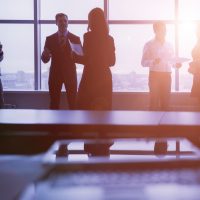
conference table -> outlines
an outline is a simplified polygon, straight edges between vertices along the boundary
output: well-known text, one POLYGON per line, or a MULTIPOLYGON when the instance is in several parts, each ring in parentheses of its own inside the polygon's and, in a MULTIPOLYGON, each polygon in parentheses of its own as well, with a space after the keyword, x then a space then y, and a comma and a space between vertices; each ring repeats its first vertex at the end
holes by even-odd
MULTIPOLYGON (((54 141, 64 139, 104 139, 127 138, 144 138, 148 139, 169 138, 186 138, 188 139, 200 147, 199 134, 200 136, 200 112, 169 112, 147 111, 116 111, 118 110, 107 111, 59 110, 19 109, 0 109, 0 152, 6 152, 13 153, 20 152, 20 148, 24 152, 34 152, 46 150, 54 141)), ((179 144, 177 141, 177 149, 179 149, 179 144)))
POLYGON ((189 135, 194 136, 198 136, 200 133, 200 112, 169 112, 147 111, 91 111, 73 110, 75 111, 67 110, 47 110, 25 109, 0 109, 0 135, 4 135, 10 133, 20 132, 27 134, 30 132, 38 133, 36 132, 44 132, 56 134, 61 132, 61 133, 70 138, 81 138, 106 137, 123 137, 185 137, 189 135))
MULTIPOLYGON (((65 110, 46 110, 24 109, 0 109, 0 152, 19 153, 30 152, 30 154, 35 153, 43 148, 49 147, 50 143, 44 145, 49 138, 52 138, 51 142, 52 142, 58 139, 73 139, 122 138, 171 138, 184 137, 188 138, 192 141, 198 143, 200 132, 200 112, 174 112, 140 111, 81 111, 77 110, 73 111, 65 110), (20 150, 23 145, 25 149, 20 150)), ((1 163, 1 166, 5 166, 1 171, 1 181, 4 187, 2 188, 11 188, 11 190, 4 190, 1 193, 4 197, 13 196, 19 193, 30 181, 34 181, 43 172, 43 168, 37 162, 29 161, 27 157, 23 160, 12 160, 7 163, 1 163), (9 177, 8 182, 2 181, 5 176, 9 177), (13 172, 18 175, 16 180, 13 176, 13 172), (26 179, 24 179, 24 174, 26 174, 26 179), (8 176, 8 171, 11 175, 8 176), (10 166, 13 166, 12 170, 10 166)), ((170 165, 164 163, 165 167, 170 165)), ((193 166, 197 166, 197 164, 192 163, 193 166)), ((182 164, 178 164, 178 166, 182 166, 182 164)))

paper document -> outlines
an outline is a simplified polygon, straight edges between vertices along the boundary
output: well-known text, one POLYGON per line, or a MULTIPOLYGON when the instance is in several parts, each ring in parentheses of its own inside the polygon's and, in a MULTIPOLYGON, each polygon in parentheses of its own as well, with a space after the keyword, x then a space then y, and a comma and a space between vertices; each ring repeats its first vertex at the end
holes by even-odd
POLYGON ((81 44, 77 44, 70 42, 70 44, 72 51, 81 56, 83 56, 83 49, 81 44))
POLYGON ((182 63, 190 61, 191 59, 183 57, 175 57, 169 60, 169 62, 173 64, 182 63))

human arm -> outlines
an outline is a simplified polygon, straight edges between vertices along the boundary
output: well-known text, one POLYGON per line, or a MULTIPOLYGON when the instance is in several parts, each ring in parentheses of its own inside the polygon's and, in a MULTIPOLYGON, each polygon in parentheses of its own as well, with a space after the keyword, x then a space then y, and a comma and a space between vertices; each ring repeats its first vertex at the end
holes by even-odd
POLYGON ((3 59, 3 53, 4 55, 2 48, 2 44, 0 42, 0 63, 3 59))
POLYGON ((188 72, 192 74, 200 74, 200 60, 193 60, 193 61, 189 63, 189 65, 188 72))
POLYGON ((49 46, 51 45, 49 45, 49 41, 50 40, 46 39, 44 47, 44 49, 41 56, 41 60, 45 63, 49 62, 49 61, 52 56, 49 46))
POLYGON ((193 49, 191 54, 192 56, 192 60, 193 58, 192 62, 189 63, 189 65, 188 72, 192 74, 200 73, 200 46, 198 42, 193 49))
POLYGON ((73 53, 73 57, 75 61, 75 62, 86 65, 93 66, 102 66, 109 67, 114 65, 116 60, 115 51, 114 39, 110 36, 97 41, 95 37, 95 41, 93 37, 90 33, 86 33, 85 35, 84 33, 83 47, 83 51, 84 55, 82 56, 78 55, 75 53, 73 53))
POLYGON ((169 51, 170 56, 169 60, 171 61, 168 61, 172 63, 169 63, 173 65, 171 66, 177 69, 180 69, 182 67, 182 63, 183 61, 184 63, 183 58, 179 57, 176 56, 173 48, 171 44, 170 46, 172 47, 169 49, 170 53, 169 51))
POLYGON ((150 67, 156 65, 157 65, 161 62, 160 58, 154 58, 152 54, 150 44, 148 43, 146 44, 145 45, 143 49, 143 53, 141 61, 141 65, 144 67, 150 67))
MULTIPOLYGON (((83 48, 82 46, 83 55, 81 55, 77 53, 72 50, 72 56, 75 63, 81 64, 85 65, 86 63, 86 57, 85 53, 86 45, 88 44, 86 44, 87 42, 86 37, 85 35, 87 34, 84 34, 83 39, 83 48)), ((81 42, 79 36, 77 40, 76 38, 76 42, 78 42, 82 47, 81 42)))
POLYGON ((106 60, 108 66, 114 66, 116 61, 115 48, 114 39, 111 37, 110 37, 108 49, 107 56, 108 54, 107 58, 107 62, 106 60))

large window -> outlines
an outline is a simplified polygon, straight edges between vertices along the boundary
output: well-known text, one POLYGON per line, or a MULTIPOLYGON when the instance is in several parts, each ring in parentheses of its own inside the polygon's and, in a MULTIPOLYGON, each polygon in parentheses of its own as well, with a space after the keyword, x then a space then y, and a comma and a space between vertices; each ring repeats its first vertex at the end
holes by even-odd
POLYGON ((161 20, 165 20, 174 19, 174 0, 122 0, 109 0, 109 18, 113 20, 161 20))
POLYGON ((70 20, 87 20, 87 17, 89 12, 92 8, 97 7, 103 8, 103 0, 41 0, 41 19, 44 20, 51 20, 55 18, 55 14, 58 13, 62 12, 67 13, 68 16, 70 20))
POLYGON ((179 0, 179 18, 183 20, 200 20, 200 11, 199 13, 200 1, 198 0, 179 0))
POLYGON ((29 24, 0 24, 0 36, 3 46, 4 56, 4 60, 0 64, 2 74, 2 78, 4 89, 25 90, 34 90, 34 48, 33 25, 29 24))
MULTIPOLYGON (((110 34, 114 37, 116 49, 116 63, 112 70, 114 91, 126 92, 141 91, 148 91, 148 68, 141 67, 141 60, 143 47, 146 42, 154 37, 153 32, 152 25, 155 20, 164 20, 167 24, 167 40, 173 44, 175 50, 176 56, 190 58, 191 60, 191 51, 195 44, 196 40, 195 30, 196 24, 200 19, 200 13, 198 9, 200 6, 200 0, 104 0, 14 0, 0 0, 0 41, 3 45, 3 49, 5 54, 4 60, 0 63, 3 83, 6 90, 48 90, 48 75, 50 63, 44 64, 40 61, 40 55, 43 49, 46 36, 50 35, 57 31, 57 27, 55 24, 55 15, 59 12, 65 12, 70 18, 69 30, 82 38, 87 29, 87 17, 90 10, 95 7, 100 7, 104 10, 109 23, 110 30, 110 34)), ((172 79, 173 81, 172 90, 181 91, 190 91, 192 82, 192 76, 188 72, 188 63, 184 63, 182 68, 178 70, 173 69, 172 79)), ((81 78, 83 66, 77 64, 78 80, 81 78)))
MULTIPOLYGON (((153 34, 152 25, 142 25, 130 24, 128 25, 110 25, 110 31, 111 35, 115 38, 116 54, 116 64, 112 69, 113 79, 114 91, 148 91, 148 68, 141 67, 141 58, 144 44, 148 41, 154 37, 153 34)), ((167 36, 167 40, 174 44, 174 25, 168 25, 167 28, 168 32, 167 36)))
POLYGON ((33 20, 34 14, 33 4, 33 0, 0 0, 0 19, 11 20, 33 20))

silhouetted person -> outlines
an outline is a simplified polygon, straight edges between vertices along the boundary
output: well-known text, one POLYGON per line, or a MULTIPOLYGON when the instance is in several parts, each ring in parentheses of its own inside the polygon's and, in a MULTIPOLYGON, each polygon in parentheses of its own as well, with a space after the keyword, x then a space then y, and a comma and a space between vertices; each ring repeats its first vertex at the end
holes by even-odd
MULTIPOLYGON (((3 108, 4 104, 3 92, 3 88, 1 80, 1 72, 0 74, 0 108, 3 108)), ((3 47, 1 43, 0 44, 0 63, 3 59, 3 56, 4 54, 2 49, 3 47)))
POLYGON ((109 30, 107 22, 105 18, 104 13, 100 8, 95 8, 88 14, 88 32, 84 34, 84 38, 83 47, 84 57, 78 56, 78 59, 80 63, 84 64, 84 68, 78 92, 78 98, 77 105, 79 109, 91 110, 95 109, 100 110, 110 110, 112 107, 112 76, 110 68, 112 66, 115 64, 115 51, 114 40, 109 34, 109 30))
POLYGON ((168 150, 166 149, 168 149, 168 145, 167 140, 161 139, 160 139, 156 141, 154 147, 154 151, 155 155, 159 156, 163 156, 166 155, 168 150))
POLYGON ((68 100, 68 104, 70 109, 75 109, 76 98, 77 94, 77 79, 76 66, 72 57, 72 52, 71 48, 70 43, 76 43, 80 44, 80 38, 71 33, 67 30, 68 26, 68 15, 61 13, 56 14, 56 24, 58 27, 58 32, 54 33, 54 34, 47 37, 44 48, 41 58, 44 63, 47 63, 51 58, 51 63, 49 75, 49 83, 50 105, 50 109, 59 109, 61 91, 63 83, 64 83, 68 100))
MULTIPOLYGON (((171 62, 174 57, 174 52, 173 48, 171 44, 165 40, 166 32, 166 26, 164 22, 155 22, 153 25, 153 29, 155 34, 155 38, 146 43, 143 50, 143 54, 141 64, 145 67, 149 67, 149 79, 150 101, 150 110, 168 110, 169 108, 171 88, 171 73, 173 65, 173 63, 171 62)), ((176 67, 181 67, 181 64, 176 64, 176 67)))
MULTIPOLYGON (((78 109, 85 110, 112 110, 112 76, 110 68, 112 66, 115 64, 115 49, 114 40, 109 34, 109 30, 107 22, 105 18, 103 10, 99 8, 95 8, 91 10, 88 16, 88 32, 84 34, 84 38, 83 47, 84 56, 74 55, 80 63, 84 64, 84 68, 83 73, 78 92, 78 98, 77 105, 78 109)), ((109 147, 114 143, 110 142, 101 143, 97 142, 93 144, 85 144, 84 148, 86 152, 93 156, 98 155, 109 155, 109 147)))
POLYGON ((196 44, 193 49, 192 52, 192 56, 193 60, 190 64, 190 66, 188 70, 192 75, 193 73, 193 83, 191 91, 191 96, 194 97, 198 98, 200 105, 200 24, 198 24, 196 32, 197 40, 196 44))
MULTIPOLYGON (((141 63, 143 67, 149 67, 149 79, 150 101, 150 110, 165 110, 163 111, 169 110, 170 97, 171 91, 171 73, 173 65, 172 61, 175 56, 173 48, 171 44, 165 40, 166 34, 166 26, 164 22, 159 21, 154 23, 153 27, 155 38, 146 43, 143 50, 143 54, 141 63)), ((167 142, 160 140, 156 140, 154 148, 155 155, 159 155, 167 153, 167 142)), ((176 63, 176 67, 181 67, 181 64, 176 63)))

